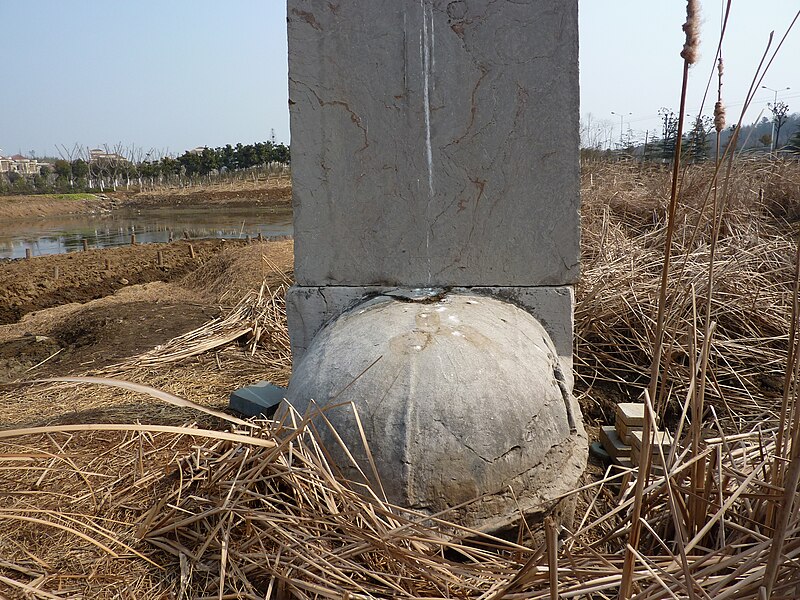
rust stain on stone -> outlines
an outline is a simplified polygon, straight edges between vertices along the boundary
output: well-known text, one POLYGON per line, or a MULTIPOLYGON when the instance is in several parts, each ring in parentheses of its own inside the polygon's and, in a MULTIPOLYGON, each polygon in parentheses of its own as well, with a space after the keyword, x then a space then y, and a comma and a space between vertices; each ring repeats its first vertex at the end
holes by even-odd
POLYGON ((319 31, 322 31, 322 28, 319 23, 316 19, 313 13, 296 9, 292 9, 292 13, 310 25, 310 26, 319 31))

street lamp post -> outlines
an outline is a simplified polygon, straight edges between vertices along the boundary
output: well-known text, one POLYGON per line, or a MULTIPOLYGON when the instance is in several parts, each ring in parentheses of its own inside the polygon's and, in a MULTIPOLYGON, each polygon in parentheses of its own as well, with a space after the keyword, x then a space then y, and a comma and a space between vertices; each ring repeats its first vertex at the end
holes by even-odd
MULTIPOLYGON (((790 89, 790 87, 782 88, 777 90, 763 85, 761 87, 770 91, 774 92, 773 108, 777 107, 777 96, 779 92, 786 91, 790 89)), ((772 136, 771 151, 773 152, 777 150, 777 143, 776 134, 775 119, 773 116, 772 125, 772 136)))
POLYGON ((624 130, 624 117, 632 115, 632 112, 624 113, 619 113, 611 110, 611 114, 614 115, 619 116, 620 120, 620 148, 622 148, 624 144, 623 134, 624 130))

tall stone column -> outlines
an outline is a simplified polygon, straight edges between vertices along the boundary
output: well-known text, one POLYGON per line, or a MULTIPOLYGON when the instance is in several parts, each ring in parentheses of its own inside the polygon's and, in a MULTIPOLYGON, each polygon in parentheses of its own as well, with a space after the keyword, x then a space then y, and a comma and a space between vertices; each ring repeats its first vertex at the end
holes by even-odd
MULTIPOLYGON (((321 405, 333 397, 344 380, 319 379, 313 374, 326 366, 360 381, 346 389, 355 403, 364 402, 371 419, 378 409, 358 397, 357 389, 374 375, 407 382, 401 404, 423 388, 448 403, 472 402, 458 397, 461 393, 482 396, 511 377, 494 371, 485 373, 489 390, 476 392, 443 366, 440 382, 420 387, 419 368, 433 359, 388 360, 396 345, 378 349, 383 338, 431 337, 444 349, 430 318, 441 307, 478 338, 520 318, 517 328, 492 341, 522 360, 513 369, 537 371, 526 363, 531 353, 517 337, 529 325, 542 333, 535 346, 555 358, 556 388, 562 392, 562 438, 583 435, 576 403, 571 398, 573 286, 579 273, 578 55, 577 0, 288 0, 289 72, 296 284, 286 297, 295 373, 290 389, 292 404, 305 406, 302 395, 315 394, 321 405), (363 363, 367 337, 381 364, 415 371, 412 378, 378 367, 360 375, 331 358, 343 341, 363 363), (369 326, 377 339, 359 333, 354 317, 387 302, 398 305, 369 326), (466 297, 492 313, 488 321, 462 302, 466 297), (415 312, 408 324, 393 312, 415 312), (395 325, 377 335, 385 319, 395 325), (339 331, 345 321, 354 330, 339 331), (429 303, 409 306, 414 299, 429 303)), ((469 371, 469 352, 493 354, 475 341, 473 350, 457 349, 458 360, 446 349, 435 356, 469 371)), ((396 487, 393 499, 425 509, 450 503, 409 497, 410 482, 396 487)), ((404 405, 405 422, 375 424, 373 445, 385 443, 388 429, 406 428, 412 411, 404 405)), ((387 463, 409 461, 410 434, 403 435, 404 452, 384 452, 387 463)), ((455 430, 471 419, 460 416, 444 428, 462 442, 471 434, 455 430)), ((379 395, 382 384, 370 384, 360 392, 379 395)), ((407 480, 416 478, 407 466, 396 466, 407 480)), ((486 523, 488 517, 466 515, 464 521, 486 523)), ((464 332, 450 328, 446 332, 454 339, 464 332)), ((553 379, 553 370, 548 365, 541 375, 553 379)), ((497 355, 502 373, 508 360, 497 355)), ((491 451, 481 460, 496 461, 491 451)))

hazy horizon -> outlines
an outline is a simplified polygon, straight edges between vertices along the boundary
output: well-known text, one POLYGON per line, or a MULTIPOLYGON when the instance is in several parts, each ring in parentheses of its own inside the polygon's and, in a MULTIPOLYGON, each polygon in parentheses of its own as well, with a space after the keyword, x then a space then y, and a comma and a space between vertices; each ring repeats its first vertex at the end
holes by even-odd
MULTIPOLYGON (((0 52, 7 57, 4 88, 0 97, 0 153, 58 157, 56 146, 121 147, 176 154, 200 145, 212 147, 269 140, 273 129, 276 141, 289 143, 285 3, 280 0, 234 0, 223 5, 207 0, 177 0, 163 4, 150 0, 134 4, 43 0, 35 4, 4 2, 0 7, 0 52)), ((581 114, 604 127, 610 139, 618 138, 620 124, 639 135, 660 130, 659 107, 666 106, 677 112, 682 64, 679 54, 683 41, 684 2, 656 2, 580 0, 581 114)), ((724 50, 725 62, 724 94, 729 123, 735 121, 771 31, 775 30, 774 48, 798 9, 791 0, 776 0, 768 3, 733 4, 724 50)), ((723 3, 704 3, 701 60, 691 71, 687 113, 697 115, 714 61, 723 3)), ((800 76, 793 62, 800 53, 800 32, 793 30, 762 84, 780 91, 777 99, 789 103, 790 113, 800 112, 800 76)), ((760 87, 744 123, 754 122, 776 94, 760 87)), ((716 96, 716 79, 702 113, 710 115, 716 96)))

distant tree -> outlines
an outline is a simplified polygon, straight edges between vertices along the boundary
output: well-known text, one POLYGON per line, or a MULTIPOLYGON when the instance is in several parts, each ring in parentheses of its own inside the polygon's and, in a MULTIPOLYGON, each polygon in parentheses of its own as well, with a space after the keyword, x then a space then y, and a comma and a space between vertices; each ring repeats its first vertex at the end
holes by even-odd
MULTIPOLYGON (((68 149, 65 145, 57 146, 56 147, 61 158, 60 159, 66 164, 62 164, 61 172, 60 174, 56 168, 56 173, 57 179, 68 182, 70 188, 74 187, 74 174, 71 166, 73 161, 73 157, 77 155, 80 151, 80 146, 76 144, 69 148, 68 149)), ((57 159, 55 163, 59 163, 57 159)))
POLYGON ((258 158, 254 146, 248 144, 248 145, 237 144, 236 148, 237 150, 237 164, 238 168, 250 168, 258 164, 258 158))
POLYGON ((777 149, 779 147, 780 131, 783 126, 786 122, 788 117, 788 105, 783 102, 776 102, 778 103, 768 105, 773 115, 773 122, 775 130, 775 138, 773 141, 773 149, 777 149))
POLYGON ((264 143, 255 143, 255 151, 257 163, 262 165, 271 162, 272 158, 273 146, 272 141, 264 143))
POLYGON ((662 135, 661 139, 662 145, 662 158, 666 160, 672 160, 675 154, 678 126, 678 118, 672 110, 663 107, 657 111, 662 120, 662 135))
POLYGON ((84 159, 79 158, 74 160, 71 164, 71 170, 72 176, 78 179, 85 179, 89 174, 89 165, 84 159))
POLYGON ((161 173, 161 163, 154 161, 146 161, 139 163, 138 168, 139 173, 142 177, 146 177, 152 179, 158 177, 161 173))
POLYGON ((282 143, 272 148, 272 161, 281 163, 286 164, 290 163, 290 148, 282 143))
POLYGON ((695 119, 691 128, 686 137, 686 147, 687 157, 694 162, 698 162, 706 160, 708 156, 709 143, 708 137, 713 128, 713 120, 711 117, 698 115, 695 119))
POLYGON ((761 135, 758 139, 760 143, 765 146, 767 146, 771 147, 772 143, 772 135, 769 133, 761 135))
POLYGON ((40 173, 35 175, 30 179, 30 183, 34 190, 41 193, 47 191, 48 185, 47 176, 40 173))
POLYGON ((224 168, 229 171, 236 170, 235 156, 235 152, 233 147, 229 144, 219 149, 219 158, 220 168, 224 168))
POLYGON ((200 172, 203 176, 219 169, 220 164, 219 157, 216 151, 205 147, 200 157, 200 172))
POLYGON ((166 176, 175 175, 179 173, 181 168, 181 164, 175 158, 168 156, 164 156, 161 160, 161 173, 166 176))
POLYGON ((72 175, 72 170, 70 162, 63 159, 59 159, 55 161, 53 168, 57 178, 63 179, 65 181, 71 181, 72 175))
POLYGON ((187 176, 190 177, 201 173, 202 164, 201 155, 187 151, 177 159, 180 165, 187 176))
POLYGON ((646 133, 642 146, 642 160, 645 161, 651 160, 656 157, 661 147, 661 143, 659 139, 648 130, 646 133))
POLYGON ((8 175, 9 180, 13 193, 23 194, 35 191, 33 187, 26 177, 16 172, 10 172, 8 175))

